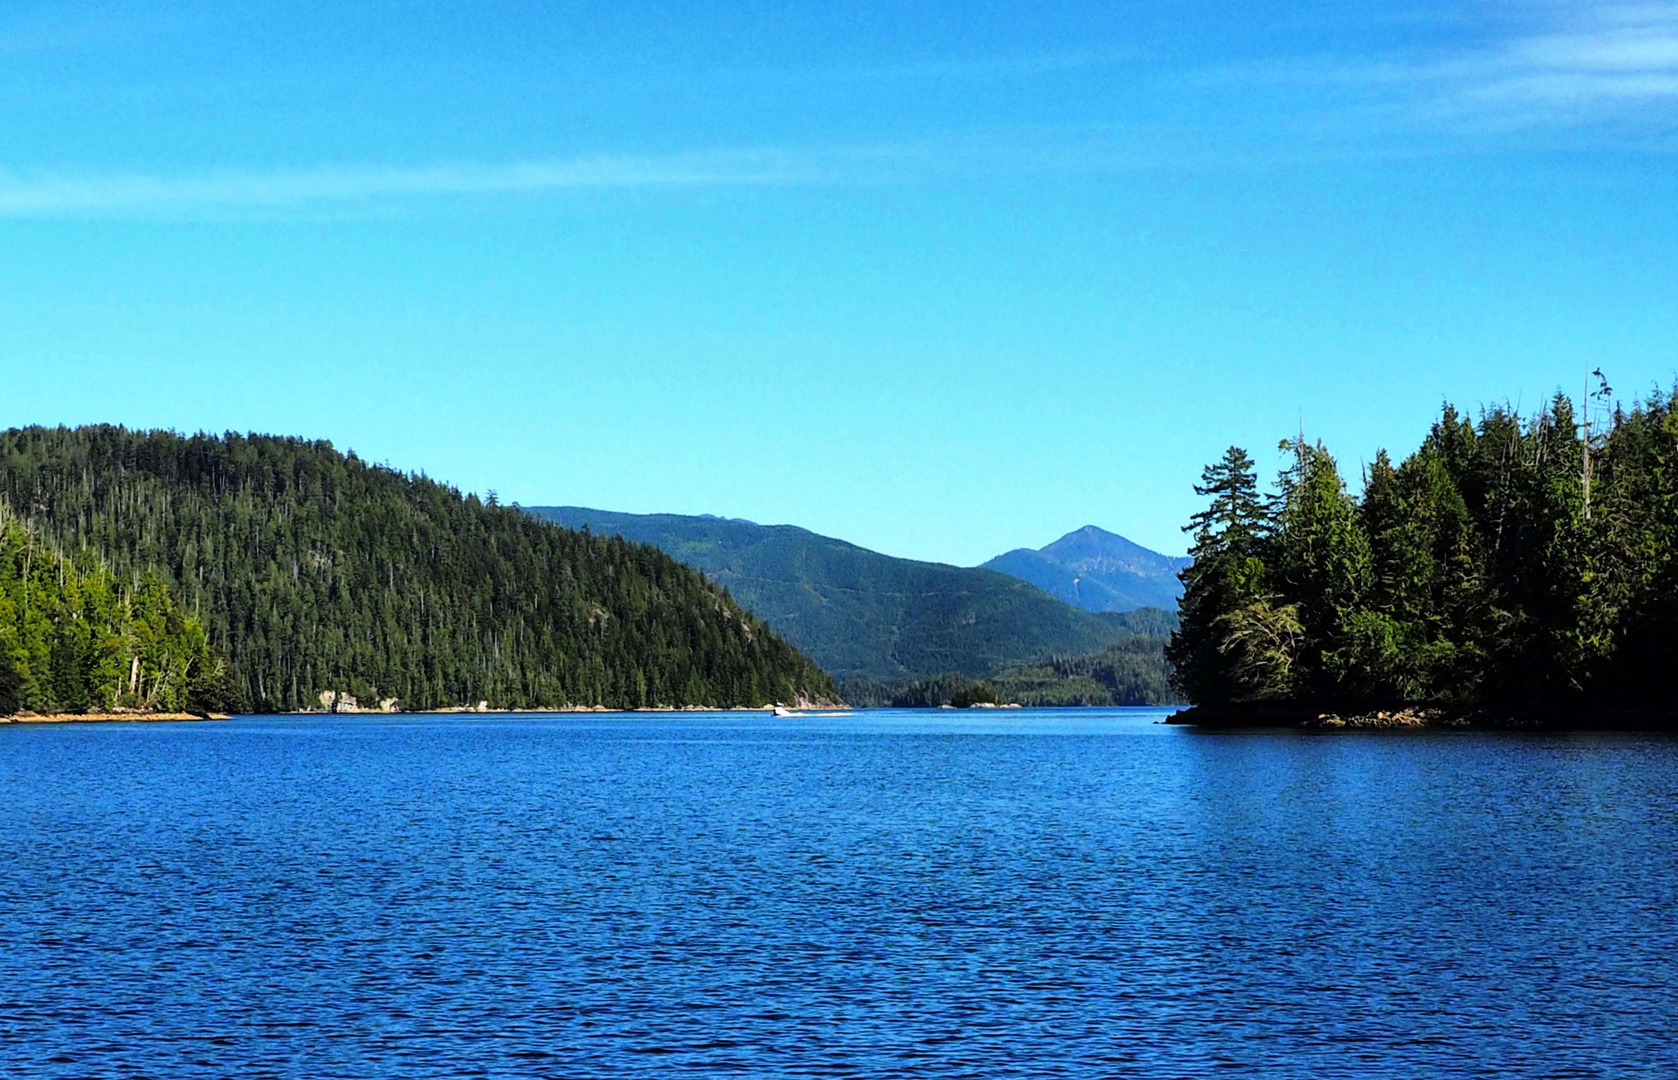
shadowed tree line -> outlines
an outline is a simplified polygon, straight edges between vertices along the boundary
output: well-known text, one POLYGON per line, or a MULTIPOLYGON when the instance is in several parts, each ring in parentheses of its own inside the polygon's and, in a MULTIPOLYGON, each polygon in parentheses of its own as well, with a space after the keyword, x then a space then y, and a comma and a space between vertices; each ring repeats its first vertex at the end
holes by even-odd
POLYGON ((1210 501, 1191 521, 1193 565, 1185 572, 1181 624, 1168 649, 1176 685, 1191 701, 1204 704, 1270 703, 1341 709, 1419 706, 1553 711, 1575 707, 1670 711, 1678 653, 1678 393, 1653 396, 1633 408, 1607 407, 1605 384, 1587 416, 1560 394, 1536 417, 1494 407, 1473 421, 1447 406, 1420 448, 1397 465, 1383 451, 1367 469, 1360 498, 1349 492, 1328 450, 1300 439, 1282 443, 1289 460, 1272 490, 1261 493, 1250 457, 1238 447, 1207 468, 1196 491, 1210 501))
POLYGON ((558 528, 438 483, 339 453, 328 443, 266 436, 192 436, 102 426, 73 429, 26 428, 0 433, 0 496, 45 544, 119 582, 145 582, 173 597, 226 665, 226 705, 240 710, 264 711, 319 707, 323 691, 348 692, 364 702, 395 698, 403 708, 447 707, 486 701, 493 707, 739 705, 834 697, 832 682, 813 663, 743 610, 719 587, 650 546, 558 528))

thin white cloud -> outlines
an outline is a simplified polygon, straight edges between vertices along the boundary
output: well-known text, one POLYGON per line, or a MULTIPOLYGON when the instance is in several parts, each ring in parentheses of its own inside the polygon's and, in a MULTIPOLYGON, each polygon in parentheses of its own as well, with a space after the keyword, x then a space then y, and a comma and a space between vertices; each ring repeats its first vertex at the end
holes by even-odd
POLYGON ((380 209, 420 199, 594 191, 914 182, 956 176, 1016 177, 1049 173, 1135 172, 1167 164, 1206 165, 1212 152, 1173 132, 1083 127, 1023 128, 951 136, 919 142, 727 150, 642 156, 594 156, 497 164, 457 163, 430 166, 326 165, 306 169, 224 170, 194 175, 141 174, 19 174, 0 171, 0 218, 194 216, 228 213, 380 209))
MULTIPOLYGON (((8 172, 0 165, 0 218, 187 215, 381 206, 408 199, 616 190, 899 181, 953 175, 1142 171, 1162 167, 1217 167, 1255 161, 1422 149, 1384 136, 1400 128, 1469 133, 1604 128, 1662 150, 1673 149, 1678 131, 1678 3, 1594 4, 1547 7, 1546 19, 1473 46, 1404 55, 1322 56, 1232 66, 1166 82, 1238 101, 1242 87, 1261 85, 1304 92, 1296 104, 1311 126, 1293 125, 1285 148, 1263 134, 1265 125, 1149 128, 1090 125, 948 137, 925 142, 842 147, 758 148, 643 155, 600 155, 517 162, 420 165, 339 164, 265 170, 217 170, 197 174, 8 172)), ((1115 61, 1117 54, 1092 54, 1022 60, 1019 71, 1115 61)), ((934 65, 885 74, 927 76, 948 73, 934 65)), ((1267 95, 1261 109, 1281 104, 1267 95)))
POLYGON ((1462 65, 1461 79, 1465 100, 1555 106, 1557 119, 1574 120, 1591 113, 1621 113, 1636 106, 1669 104, 1678 100, 1678 4, 1600 4, 1570 9, 1566 25, 1509 41, 1490 54, 1462 65))
POLYGON ((816 155, 769 149, 653 156, 599 156, 502 164, 460 163, 418 167, 321 165, 315 168, 266 171, 217 171, 191 177, 141 174, 0 176, 0 216, 24 217, 228 208, 280 208, 422 196, 460 196, 551 192, 563 190, 762 185, 818 181, 828 174, 833 164, 816 155))
POLYGON ((1196 84, 1208 90, 1245 84, 1297 88, 1308 95, 1303 107, 1377 124, 1399 122, 1466 132, 1572 130, 1605 125, 1626 134, 1659 135, 1678 127, 1678 4, 1570 3, 1544 6, 1522 26, 1484 34, 1478 44, 1383 55, 1305 57, 1232 66, 1201 74, 1196 84))

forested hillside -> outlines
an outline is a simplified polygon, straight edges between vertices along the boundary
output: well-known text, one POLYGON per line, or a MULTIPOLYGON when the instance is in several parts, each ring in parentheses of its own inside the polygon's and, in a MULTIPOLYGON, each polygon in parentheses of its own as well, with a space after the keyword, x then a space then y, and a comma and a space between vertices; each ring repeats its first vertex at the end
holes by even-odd
POLYGON ((27 428, 0 433, 0 495, 35 532, 81 564, 106 567, 118 582, 155 574, 204 628, 209 644, 227 663, 229 705, 252 711, 319 707, 322 691, 349 692, 365 702, 396 698, 402 708, 435 708, 487 701, 492 706, 699 704, 725 706, 833 697, 832 683, 820 669, 695 572, 647 545, 556 528, 429 480, 370 465, 323 442, 263 436, 185 436, 104 426, 75 429, 27 428))
POLYGON ((86 557, 79 566, 31 532, 0 505, 0 716, 27 709, 39 713, 105 711, 119 708, 154 711, 209 710, 225 707, 225 670, 197 620, 187 615, 155 574, 121 582, 86 557))
POLYGON ((1169 682, 1169 669, 1162 656, 1165 638, 1139 634, 1093 654, 1049 658, 1004 666, 977 680, 954 672, 893 687, 868 688, 845 685, 848 698, 866 698, 868 689, 877 690, 868 703, 904 707, 966 706, 977 703, 1014 704, 1035 707, 1097 706, 1137 706, 1179 703, 1180 699, 1169 682))
POLYGON ((1145 607, 1131 612, 1103 614, 1103 618, 1124 631, 1126 637, 1102 649, 1084 654, 1058 655, 1001 663, 979 677, 953 671, 922 679, 848 679, 839 684, 846 701, 859 706, 921 707, 982 702, 1036 706, 1132 706, 1180 703, 1182 699, 1172 685, 1163 649, 1178 624, 1175 612, 1145 607))
POLYGON ((636 515, 572 507, 529 507, 528 512, 542 519, 648 542, 716 579, 747 607, 851 687, 857 679, 903 681, 951 672, 980 677, 1003 664, 1041 657, 1095 652, 1131 634, 1121 620, 1094 615, 1052 598, 1034 586, 997 572, 896 558, 792 526, 766 526, 734 519, 672 515, 636 515))
POLYGON ((1192 701, 1211 704, 1266 703, 1356 709, 1422 705, 1538 713, 1674 709, 1678 644, 1678 394, 1654 397, 1629 411, 1595 402, 1590 426, 1565 396, 1533 418, 1494 408, 1474 422, 1447 408, 1419 450, 1395 466, 1384 452, 1370 466, 1360 499, 1349 493, 1327 449, 1298 440, 1284 444, 1291 459, 1272 494, 1261 494, 1250 458, 1237 447, 1208 469, 1198 490, 1211 504, 1193 520, 1194 545, 1179 631, 1170 647, 1178 685, 1192 701))

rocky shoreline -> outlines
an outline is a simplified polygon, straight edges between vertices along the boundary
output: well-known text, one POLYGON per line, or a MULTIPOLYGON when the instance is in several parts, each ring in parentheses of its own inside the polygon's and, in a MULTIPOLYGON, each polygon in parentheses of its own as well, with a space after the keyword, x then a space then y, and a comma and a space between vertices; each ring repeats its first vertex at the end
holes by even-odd
POLYGON ((68 713, 55 713, 43 714, 26 711, 0 717, 0 723, 50 723, 95 722, 204 721, 231 719, 230 715, 218 713, 180 712, 155 712, 119 710, 110 712, 68 713))
POLYGON ((1241 704, 1220 706, 1192 706, 1171 716, 1166 722, 1175 725, 1226 728, 1412 729, 1434 727, 1469 727, 1472 721, 1462 714, 1448 714, 1442 709, 1404 709, 1363 713, 1328 712, 1312 708, 1266 705, 1241 704))
POLYGON ((1329 730, 1387 730, 1458 729, 1647 731, 1678 732, 1678 709, 1575 708, 1519 712, 1436 707, 1419 707, 1365 712, 1324 710, 1320 707, 1267 703, 1241 703, 1224 705, 1198 705, 1187 708, 1166 719, 1168 724, 1227 729, 1283 728, 1329 730))

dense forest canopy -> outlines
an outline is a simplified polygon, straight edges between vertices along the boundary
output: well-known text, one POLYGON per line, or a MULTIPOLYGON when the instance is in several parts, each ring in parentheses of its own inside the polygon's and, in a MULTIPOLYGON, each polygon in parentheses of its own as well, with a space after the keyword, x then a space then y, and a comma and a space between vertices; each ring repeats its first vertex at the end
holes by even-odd
POLYGON ((149 573, 123 582, 85 558, 80 566, 35 535, 0 505, 0 716, 26 710, 44 713, 103 711, 119 709, 159 711, 208 710, 225 706, 225 666, 209 645, 203 626, 184 611, 157 575, 149 573))
POLYGON ((1171 683, 1164 650, 1178 624, 1175 612, 1146 607, 1130 612, 1101 614, 1126 635, 1117 642, 1095 652, 1052 655, 997 665, 980 678, 951 670, 926 679, 892 680, 846 679, 840 682, 841 695, 851 704, 866 707, 931 707, 989 702, 1036 707, 1089 706, 1134 706, 1178 703, 1182 700, 1171 683))
POLYGON ((327 443, 265 436, 192 436, 102 426, 74 429, 25 428, 0 433, 0 496, 38 537, 80 565, 97 566, 117 581, 142 582, 149 573, 182 604, 227 666, 228 705, 258 711, 319 707, 322 692, 348 692, 364 702, 396 699, 402 708, 450 707, 486 701, 493 707, 702 705, 731 706, 834 697, 832 682, 813 663, 740 608, 723 589, 651 547, 551 526, 440 484, 341 454, 327 443))
POLYGON ((1678 657, 1678 392, 1654 396, 1629 410, 1608 405, 1606 385, 1582 410, 1560 394, 1536 417, 1494 407, 1473 421, 1447 406, 1418 451, 1395 465, 1383 451, 1367 469, 1361 498, 1349 492, 1329 451, 1302 438, 1282 443, 1289 460, 1273 491, 1260 492, 1252 460, 1238 447, 1206 469, 1197 491, 1210 502, 1192 521, 1194 563, 1186 572, 1180 627, 1168 650, 1178 688, 1197 704, 1288 703, 1351 708, 1427 705, 1520 710, 1590 706, 1622 709, 1672 708, 1678 657))
POLYGON ((844 688, 848 701, 861 697, 870 704, 888 704, 894 707, 960 707, 983 703, 1014 704, 1031 707, 1110 706, 1158 705, 1177 702, 1163 654, 1166 638, 1137 634, 1098 652, 1005 665, 979 680, 955 672, 896 686, 882 685, 854 694, 848 681, 844 688))

